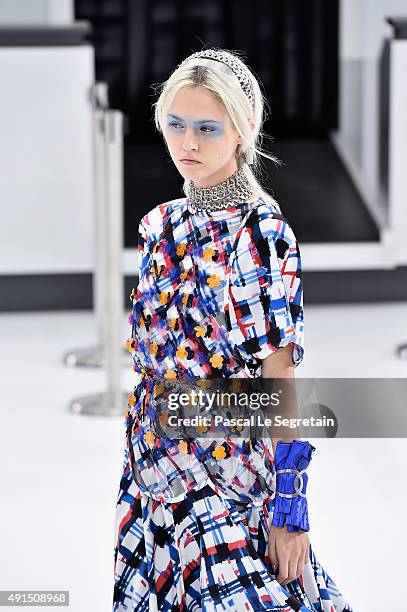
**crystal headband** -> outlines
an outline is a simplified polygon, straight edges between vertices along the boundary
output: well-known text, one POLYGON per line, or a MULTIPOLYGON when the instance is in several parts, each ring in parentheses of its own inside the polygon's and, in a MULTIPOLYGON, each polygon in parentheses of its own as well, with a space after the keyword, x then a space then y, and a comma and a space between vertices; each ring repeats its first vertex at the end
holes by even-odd
POLYGON ((244 92, 249 100, 253 110, 254 110, 254 94, 252 80, 248 72, 241 67, 241 66, 232 55, 224 51, 220 51, 211 49, 196 52, 184 59, 178 66, 180 66, 189 61, 196 58, 208 58, 222 63, 228 66, 236 76, 244 92))

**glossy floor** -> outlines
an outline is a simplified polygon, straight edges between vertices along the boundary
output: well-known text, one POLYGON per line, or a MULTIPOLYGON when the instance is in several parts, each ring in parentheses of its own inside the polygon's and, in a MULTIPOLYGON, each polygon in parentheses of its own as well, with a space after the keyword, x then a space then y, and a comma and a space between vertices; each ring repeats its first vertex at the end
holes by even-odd
MULTIPOLYGON (((68 410, 69 402, 79 396, 105 389, 104 371, 64 367, 62 357, 67 350, 92 346, 96 340, 96 322, 91 312, 4 313, 0 316, 1 352, 0 505, 0 555, 1 589, 69 590, 71 612, 110 612, 113 583, 114 510, 122 464, 123 418, 74 416, 68 410)), ((403 583, 404 553, 407 547, 406 531, 396 520, 407 501, 402 476, 407 470, 407 443, 405 439, 313 439, 317 449, 309 471, 310 536, 319 559, 358 612, 380 612, 384 609, 400 609, 400 587, 403 583)), ((407 377, 407 362, 396 359, 395 346, 407 340, 406 303, 394 304, 308 306, 306 310, 306 345, 304 362, 297 370, 297 377, 407 377)), ((131 357, 123 372, 123 389, 128 392, 132 389, 131 357)), ((128 336, 128 323, 123 316, 123 342, 128 336)))

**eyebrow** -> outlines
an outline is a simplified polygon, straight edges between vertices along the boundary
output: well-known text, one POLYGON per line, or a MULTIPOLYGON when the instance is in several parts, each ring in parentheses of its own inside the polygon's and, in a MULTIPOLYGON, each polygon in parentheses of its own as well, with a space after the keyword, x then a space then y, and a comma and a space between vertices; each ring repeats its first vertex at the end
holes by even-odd
MULTIPOLYGON (((196 123, 222 123, 220 122, 215 120, 209 119, 205 119, 203 120, 197 120, 196 123)), ((177 116, 171 113, 168 113, 168 117, 171 117, 178 120, 183 121, 183 118, 177 116)))

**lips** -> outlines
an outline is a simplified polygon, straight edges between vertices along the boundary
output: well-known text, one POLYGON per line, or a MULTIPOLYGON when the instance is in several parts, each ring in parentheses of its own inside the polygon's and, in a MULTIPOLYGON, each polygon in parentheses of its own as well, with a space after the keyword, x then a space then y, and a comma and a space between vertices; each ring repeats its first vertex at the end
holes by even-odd
POLYGON ((179 161, 189 161, 197 163, 201 163, 199 161, 193 158, 183 158, 179 161))

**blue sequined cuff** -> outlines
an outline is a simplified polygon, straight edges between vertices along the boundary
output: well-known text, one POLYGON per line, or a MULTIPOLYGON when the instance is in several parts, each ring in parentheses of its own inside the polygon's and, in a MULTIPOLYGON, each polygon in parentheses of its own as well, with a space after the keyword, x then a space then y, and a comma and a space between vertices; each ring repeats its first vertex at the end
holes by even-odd
POLYGON ((307 441, 297 440, 286 442, 279 440, 276 446, 274 457, 274 461, 276 472, 276 490, 275 503, 272 524, 279 527, 287 526, 288 531, 309 531, 308 510, 307 500, 305 496, 308 476, 305 472, 312 458, 312 454, 317 449, 307 441))

